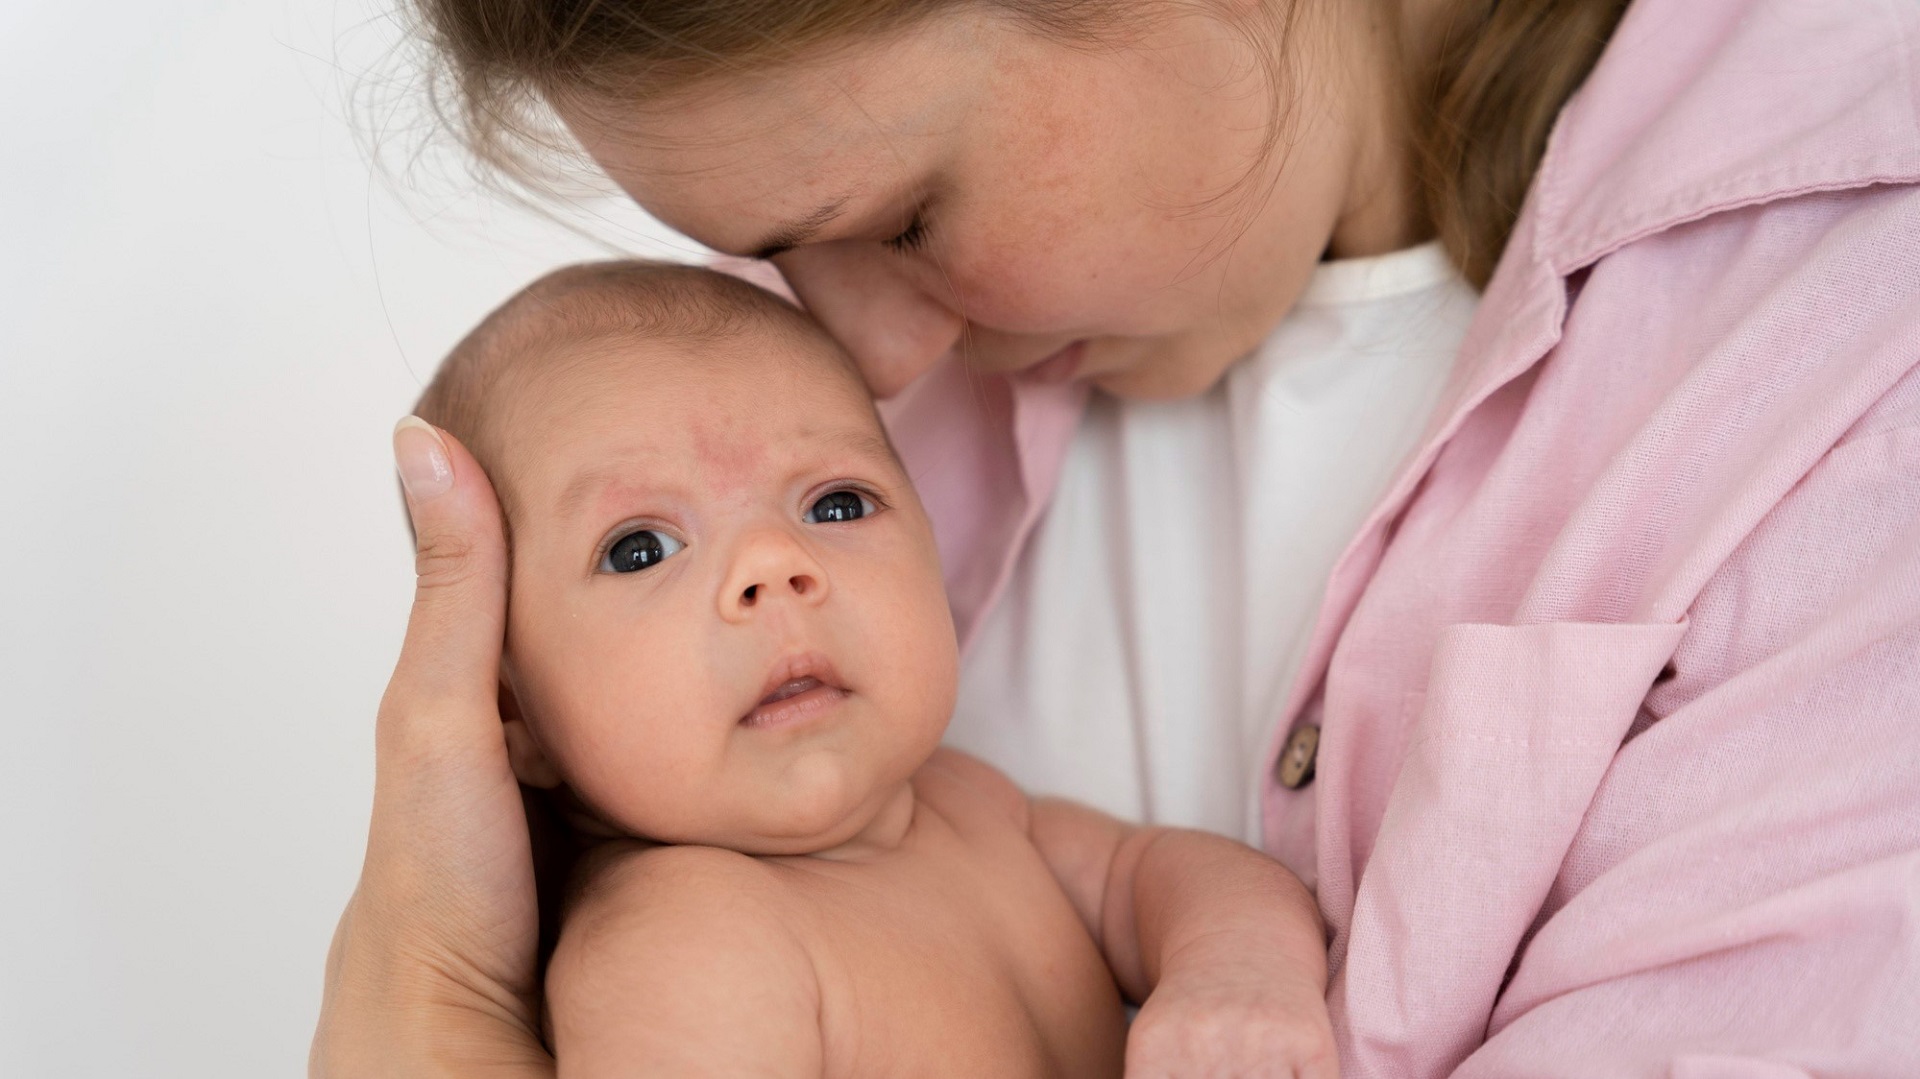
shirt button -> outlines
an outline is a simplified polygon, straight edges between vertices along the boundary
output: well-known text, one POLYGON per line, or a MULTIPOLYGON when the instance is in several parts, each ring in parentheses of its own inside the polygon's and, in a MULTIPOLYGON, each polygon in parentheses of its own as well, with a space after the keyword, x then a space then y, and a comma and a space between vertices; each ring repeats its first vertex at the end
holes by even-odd
POLYGON ((1276 779, 1286 789, 1299 789, 1313 780, 1320 732, 1318 727, 1310 724, 1300 726, 1293 731, 1283 749, 1275 769, 1276 779))

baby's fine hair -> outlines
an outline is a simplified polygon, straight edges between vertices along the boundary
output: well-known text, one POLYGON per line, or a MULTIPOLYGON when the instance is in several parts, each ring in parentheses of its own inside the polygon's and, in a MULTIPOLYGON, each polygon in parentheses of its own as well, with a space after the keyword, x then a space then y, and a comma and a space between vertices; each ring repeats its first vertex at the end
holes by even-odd
POLYGON ((577 360, 578 350, 565 347, 607 339, 715 341, 755 328, 775 328, 827 342, 833 355, 850 364, 817 324, 782 298, 738 278, 700 267, 645 260, 617 260, 578 264, 554 271, 531 283, 485 317, 446 357, 416 404, 414 414, 457 437, 498 482, 500 412, 524 377, 577 360))

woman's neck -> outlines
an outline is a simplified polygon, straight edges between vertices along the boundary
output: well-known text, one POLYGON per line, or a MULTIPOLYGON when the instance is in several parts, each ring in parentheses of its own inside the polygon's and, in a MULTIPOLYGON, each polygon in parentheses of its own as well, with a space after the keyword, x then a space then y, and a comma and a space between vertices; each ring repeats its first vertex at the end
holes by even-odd
POLYGON ((1329 28, 1339 49, 1344 50, 1352 83, 1348 89, 1355 143, 1348 201, 1331 237, 1327 254, 1333 258, 1365 257, 1401 250, 1431 239, 1434 233, 1417 177, 1415 125, 1410 84, 1417 73, 1430 69, 1447 26, 1458 6, 1457 0, 1378 0, 1371 4, 1329 5, 1329 14, 1338 24, 1329 28))

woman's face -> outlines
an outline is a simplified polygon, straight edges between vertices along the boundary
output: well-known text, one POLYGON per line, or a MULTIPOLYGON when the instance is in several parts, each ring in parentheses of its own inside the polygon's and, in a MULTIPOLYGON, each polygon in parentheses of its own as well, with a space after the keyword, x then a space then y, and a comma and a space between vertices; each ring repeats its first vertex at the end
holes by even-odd
POLYGON ((572 101, 559 111, 590 154, 634 199, 664 222, 718 251, 772 259, 804 303, 851 352, 878 395, 891 396, 956 347, 978 370, 1085 379, 1121 396, 1172 397, 1201 392, 1272 330, 1325 253, 1366 254, 1408 241, 1399 169, 1382 165, 1379 96, 1356 92, 1366 50, 1332 29, 1297 21, 1285 46, 1282 141, 1268 151, 1274 104, 1268 63, 1243 33, 1211 16, 1162 17, 1130 29, 1125 42, 1063 43, 969 4, 898 33, 838 48, 805 64, 715 80, 646 104, 572 101))

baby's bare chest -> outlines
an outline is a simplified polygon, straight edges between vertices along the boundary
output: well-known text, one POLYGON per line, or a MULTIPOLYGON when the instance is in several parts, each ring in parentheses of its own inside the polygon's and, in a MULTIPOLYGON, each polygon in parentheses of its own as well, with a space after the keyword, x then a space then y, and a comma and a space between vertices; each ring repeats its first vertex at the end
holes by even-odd
POLYGON ((1123 1009, 1109 970, 1080 919, 1025 836, 1010 827, 1001 836, 928 828, 886 865, 820 881, 808 921, 820 981, 825 1079, 905 1076, 1088 1077, 1119 1076, 1125 1033, 1123 1009))

